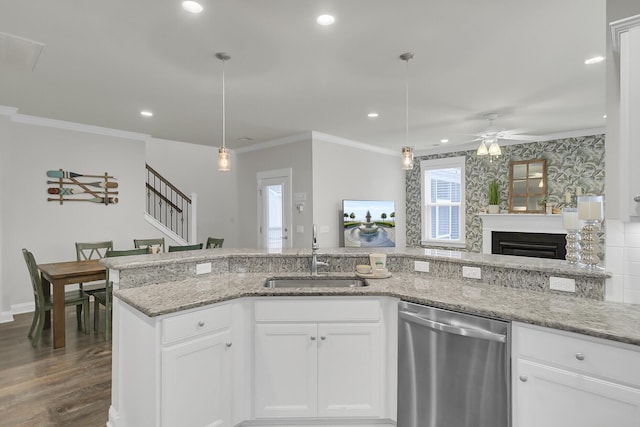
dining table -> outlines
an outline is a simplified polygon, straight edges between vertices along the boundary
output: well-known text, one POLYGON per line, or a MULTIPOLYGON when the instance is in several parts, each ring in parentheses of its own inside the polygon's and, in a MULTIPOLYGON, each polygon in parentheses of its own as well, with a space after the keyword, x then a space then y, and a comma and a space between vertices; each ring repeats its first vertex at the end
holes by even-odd
MULTIPOLYGON (((100 264, 98 259, 91 260, 58 262, 43 264, 37 264, 40 271, 43 294, 48 299, 53 292, 53 328, 54 348, 61 348, 65 346, 65 303, 64 298, 66 285, 85 283, 95 281, 106 280, 106 267, 100 264)), ((45 312, 45 328, 51 327, 51 317, 50 312, 45 312)))

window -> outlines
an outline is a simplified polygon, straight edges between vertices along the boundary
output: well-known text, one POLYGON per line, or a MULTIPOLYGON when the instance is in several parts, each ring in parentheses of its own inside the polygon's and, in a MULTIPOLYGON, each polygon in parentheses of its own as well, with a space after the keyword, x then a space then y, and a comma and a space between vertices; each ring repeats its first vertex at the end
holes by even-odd
POLYGON ((422 243, 426 245, 436 245, 465 247, 465 216, 464 171, 465 157, 447 158, 421 161, 422 185, 422 243))

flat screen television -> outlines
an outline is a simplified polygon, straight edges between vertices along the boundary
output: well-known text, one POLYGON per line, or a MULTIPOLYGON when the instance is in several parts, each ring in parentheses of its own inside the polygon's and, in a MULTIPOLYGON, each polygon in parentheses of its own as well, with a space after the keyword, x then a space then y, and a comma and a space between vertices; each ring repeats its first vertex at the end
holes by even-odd
POLYGON ((395 205, 394 201, 384 200, 343 200, 342 205, 342 229, 345 247, 395 247, 395 205))

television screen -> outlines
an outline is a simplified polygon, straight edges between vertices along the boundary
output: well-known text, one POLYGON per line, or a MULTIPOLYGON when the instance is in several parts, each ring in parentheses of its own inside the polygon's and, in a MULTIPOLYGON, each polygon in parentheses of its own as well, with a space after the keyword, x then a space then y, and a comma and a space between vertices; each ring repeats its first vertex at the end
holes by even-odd
POLYGON ((394 201, 362 200, 343 200, 342 208, 343 216, 343 221, 344 247, 395 247, 395 208, 394 201))

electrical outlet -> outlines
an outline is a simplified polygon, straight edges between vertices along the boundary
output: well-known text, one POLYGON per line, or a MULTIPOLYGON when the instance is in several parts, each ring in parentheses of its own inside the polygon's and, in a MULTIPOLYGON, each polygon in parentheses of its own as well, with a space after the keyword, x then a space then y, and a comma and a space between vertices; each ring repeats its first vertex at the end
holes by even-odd
POLYGON ((212 264, 209 262, 205 263, 202 263, 196 264, 196 274, 202 274, 211 273, 212 269, 212 264))
POLYGON ((429 272, 429 262, 421 261, 414 261, 414 270, 417 272, 429 272))
POLYGON ((475 267, 463 266, 462 271, 462 276, 466 278, 479 279, 481 279, 481 268, 479 267, 475 267))
POLYGON ((575 279, 555 277, 551 275, 550 280, 550 289, 555 290, 575 293, 575 279))

